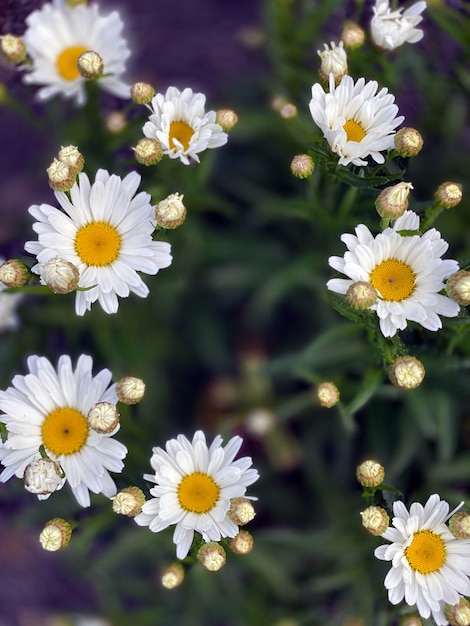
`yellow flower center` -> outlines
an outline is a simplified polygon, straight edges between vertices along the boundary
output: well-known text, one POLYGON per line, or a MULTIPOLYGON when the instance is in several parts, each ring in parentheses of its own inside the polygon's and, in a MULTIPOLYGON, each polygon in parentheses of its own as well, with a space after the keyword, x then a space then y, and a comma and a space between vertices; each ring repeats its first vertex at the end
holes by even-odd
POLYGON ((47 415, 42 426, 42 440, 45 448, 57 456, 73 454, 77 452, 85 445, 88 435, 88 422, 85 416, 80 412, 73 408, 66 407, 56 409, 47 415))
POLYGON ((121 247, 121 236, 113 226, 106 222, 97 221, 89 223, 78 230, 75 239, 75 248, 76 252, 82 261, 89 266, 107 266, 111 264, 118 258, 121 247))
POLYGON ((80 76, 77 63, 80 56, 89 49, 82 46, 72 46, 62 51, 58 57, 56 63, 57 69, 59 74, 64 80, 71 81, 80 76))
POLYGON ((188 511, 200 514, 209 512, 215 505, 219 497, 220 489, 211 476, 201 472, 197 472, 184 476, 178 487, 178 499, 182 508, 188 511))
POLYGON ((347 137, 347 141, 351 141, 359 143, 365 137, 366 133, 363 128, 361 124, 351 119, 348 119, 343 127, 346 133, 347 137))
POLYGON ((415 532, 412 542, 405 550, 405 555, 412 569, 422 574, 428 574, 438 571, 442 566, 446 559, 446 550, 444 542, 440 536, 428 530, 415 532))
POLYGON ((391 258, 383 261, 373 269, 369 277, 370 282, 380 294, 384 300, 391 301, 401 301, 410 297, 414 290, 415 286, 415 274, 409 265, 399 260, 391 258))
POLYGON ((175 139, 179 141, 182 145, 185 152, 189 147, 190 141, 194 133, 193 129, 190 125, 185 122, 179 121, 175 121, 170 124, 169 140, 170 148, 177 149, 177 145, 175 143, 175 139))

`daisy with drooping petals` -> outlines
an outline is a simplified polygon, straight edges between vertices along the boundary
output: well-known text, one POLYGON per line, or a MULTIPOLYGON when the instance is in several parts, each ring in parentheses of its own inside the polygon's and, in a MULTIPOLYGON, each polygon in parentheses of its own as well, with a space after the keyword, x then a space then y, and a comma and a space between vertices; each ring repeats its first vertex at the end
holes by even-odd
POLYGON ((384 584, 387 589, 390 602, 395 605, 404 599, 407 604, 416 607, 421 617, 427 618, 431 615, 438 625, 444 625, 448 623, 443 614, 444 604, 455 605, 460 601, 460 595, 470 595, 470 541, 456 539, 445 523, 453 513, 449 513, 449 505, 436 494, 430 496, 424 507, 418 503, 413 503, 408 511, 401 501, 394 502, 392 524, 381 536, 393 543, 380 546, 375 551, 375 556, 379 559, 392 562, 392 567, 386 576, 384 584))
POLYGON ((143 132, 146 137, 158 139, 164 148, 164 153, 173 159, 179 158, 187 166, 190 162, 190 158, 199 163, 198 153, 210 148, 217 148, 227 143, 227 135, 216 121, 216 111, 205 112, 205 95, 201 93, 193 93, 192 89, 186 88, 181 92, 175 87, 169 87, 165 95, 161 94, 155 95, 151 102, 151 108, 152 113, 143 128, 143 132))
POLYGON ((404 120, 403 116, 397 117, 398 107, 394 103, 394 96, 384 87, 377 93, 378 84, 375 80, 367 82, 361 77, 355 84, 351 77, 346 74, 336 88, 334 77, 330 73, 329 82, 330 93, 326 93, 318 82, 312 86, 312 97, 309 107, 314 121, 321 130, 332 151, 340 157, 338 162, 342 165, 352 164, 362 166, 367 165, 366 157, 370 156, 378 163, 384 163, 384 157, 381 152, 394 148, 394 136, 396 127, 404 120))
POLYGON ((83 315, 97 299, 106 313, 115 313, 118 308, 118 296, 127 297, 131 291, 141 297, 147 297, 149 290, 137 272, 142 272, 152 275, 171 264, 170 245, 166 242, 153 241, 154 223, 153 209, 149 194, 142 192, 135 195, 140 182, 140 176, 133 171, 123 179, 104 170, 99 170, 92 186, 86 174, 80 173, 77 181, 70 191, 70 200, 64 192, 54 192, 63 211, 46 204, 30 206, 29 212, 38 220, 32 228, 38 233, 38 240, 27 242, 24 249, 37 256, 38 263, 31 270, 41 275, 41 265, 53 258, 58 257, 78 267, 80 277, 78 287, 87 289, 76 293, 75 307, 77 315, 83 315))
POLYGON ((73 371, 70 356, 60 356, 57 371, 47 358, 34 355, 28 358, 29 373, 25 376, 15 376, 10 387, 0 393, 1 421, 5 423, 8 431, 8 438, 0 447, 0 460, 5 468, 0 475, 0 481, 5 482, 14 475, 22 478, 28 465, 40 457, 39 448, 43 446, 48 456, 60 465, 76 499, 81 506, 86 507, 90 504, 89 491, 110 497, 115 495, 116 487, 108 471, 121 472, 127 451, 126 447, 112 438, 119 426, 109 434, 100 434, 89 427, 88 412, 97 402, 109 402, 116 405, 117 400, 114 385, 110 386, 111 372, 105 368, 92 377, 92 358, 81 354, 73 371))
POLYGON ((395 221, 393 228, 388 228, 375 237, 363 223, 356 228, 356 235, 346 234, 341 237, 348 249, 343 257, 330 256, 329 265, 350 278, 346 279, 335 278, 328 281, 327 288, 344 295, 351 284, 360 281, 370 282, 376 290, 378 298, 369 308, 375 310, 379 319, 381 332, 387 337, 393 337, 397 331, 406 328, 407 320, 416 322, 428 330, 435 331, 443 327, 439 316, 453 317, 459 314, 459 305, 448 297, 438 293, 444 288, 444 280, 459 269, 456 260, 444 260, 440 257, 446 252, 448 245, 436 229, 430 229, 423 235, 404 236, 398 231, 417 231, 419 227, 419 218, 413 211, 407 211, 395 221))
POLYGON ((74 98, 78 105, 83 105, 86 100, 85 78, 80 75, 77 65, 78 58, 85 52, 92 51, 100 55, 103 62, 103 73, 107 75, 99 79, 98 83, 100 87, 116 96, 123 98, 130 98, 130 87, 119 78, 125 69, 125 63, 130 54, 125 40, 122 36, 123 23, 116 10, 106 16, 101 16, 97 5, 84 3, 73 7, 63 0, 52 0, 40 9, 32 12, 26 19, 27 28, 23 37, 32 65, 24 68, 28 73, 23 77, 26 83, 44 86, 38 90, 38 99, 45 100, 60 94, 67 98, 74 98))
POLYGON ((221 447, 222 438, 218 435, 208 448, 205 437, 201 431, 197 431, 190 442, 185 436, 181 435, 167 442, 164 450, 158 447, 154 448, 150 463, 156 474, 144 475, 145 479, 156 484, 149 492, 155 497, 145 503, 140 514, 134 518, 138 525, 149 526, 151 531, 158 532, 176 523, 173 539, 177 547, 176 554, 179 559, 184 559, 191 547, 195 531, 201 534, 205 542, 218 541, 223 537, 235 537, 238 532, 238 525, 227 516, 232 498, 245 495, 246 488, 258 479, 258 472, 254 469, 249 469, 252 464, 251 457, 243 457, 237 460, 233 460, 242 445, 242 439, 238 436, 231 438, 225 447, 221 447))
POLYGON ((426 9, 426 2, 421 0, 412 5, 404 11, 401 8, 393 11, 390 9, 389 0, 377 0, 373 9, 374 13, 370 27, 372 40, 381 50, 391 51, 402 45, 406 42, 413 43, 420 41, 423 37, 423 30, 415 28, 423 19, 421 13, 426 9))

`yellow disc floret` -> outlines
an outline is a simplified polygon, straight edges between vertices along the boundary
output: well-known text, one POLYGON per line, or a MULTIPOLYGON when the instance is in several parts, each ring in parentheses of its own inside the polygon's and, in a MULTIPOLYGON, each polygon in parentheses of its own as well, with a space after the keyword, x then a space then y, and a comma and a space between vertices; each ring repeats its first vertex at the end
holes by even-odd
POLYGON ((185 122, 181 121, 173 121, 170 125, 169 140, 170 148, 175 149, 178 147, 175 143, 175 140, 179 141, 183 147, 185 152, 189 147, 191 139, 194 133, 193 129, 190 125, 185 122))
POLYGON ((78 60, 80 56, 88 50, 88 48, 81 46, 73 46, 63 50, 59 55, 56 62, 57 70, 59 74, 64 80, 71 81, 79 77, 80 73, 78 67, 78 60))
POLYGON ((369 280, 372 285, 376 288, 384 300, 398 302, 409 298, 415 289, 415 274, 409 265, 402 261, 391 258, 383 261, 374 268, 370 275, 369 280))
POLYGON ((74 408, 66 407, 54 409, 50 414, 48 414, 42 426, 42 440, 45 448, 57 456, 62 455, 68 455, 76 453, 85 445, 88 435, 89 428, 87 419, 81 412, 74 408))
POLYGON ((352 119, 348 119, 345 123, 343 127, 346 133, 347 137, 347 141, 351 141, 359 143, 365 137, 366 133, 363 128, 361 124, 357 122, 352 119))
POLYGON ((412 542, 405 550, 405 555, 412 569, 422 574, 429 574, 440 570, 446 559, 446 550, 444 542, 440 536, 429 530, 415 532, 412 542))
POLYGON ((77 254, 84 263, 90 266, 106 266, 110 265, 118 258, 121 247, 121 237, 116 228, 107 222, 98 221, 93 222, 81 227, 77 232, 75 239, 75 249, 77 254))
POLYGON ((216 504, 220 493, 220 489, 211 476, 201 472, 194 472, 194 473, 184 476, 179 485, 177 490, 178 498, 181 507, 187 511, 200 514, 209 512, 216 504))

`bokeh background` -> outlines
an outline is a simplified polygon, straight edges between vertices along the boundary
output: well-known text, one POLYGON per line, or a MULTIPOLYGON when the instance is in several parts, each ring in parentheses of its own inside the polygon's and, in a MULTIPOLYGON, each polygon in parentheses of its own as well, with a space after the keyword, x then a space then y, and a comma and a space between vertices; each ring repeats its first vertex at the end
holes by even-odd
MULTIPOLYGON (((146 80, 163 92, 171 84, 205 92, 209 109, 233 108, 240 118, 224 148, 203 154, 200 167, 164 161, 152 169, 137 165, 131 154, 147 114, 139 108, 126 109, 126 126, 117 134, 106 129, 110 113, 123 110, 122 102, 104 96, 91 133, 82 114, 61 100, 39 105, 17 71, 0 60, 0 81, 19 104, 0 103, 0 254, 7 258, 22 254, 24 242, 33 238, 28 205, 55 202, 44 172, 61 145, 76 143, 84 154, 89 176, 100 166, 122 175, 136 168, 155 202, 174 192, 184 193, 188 216, 182 228, 168 234, 174 257, 173 265, 149 280, 150 298, 121 300, 118 315, 108 316, 96 307, 80 320, 73 314, 73 296, 27 297, 19 310, 20 329, 0 334, 0 386, 6 387, 15 373, 24 373, 27 355, 92 354, 97 368, 110 367, 115 379, 128 374, 143 377, 148 388, 141 404, 122 410, 120 438, 129 448, 125 472, 116 478, 119 487, 134 483, 147 490, 141 474, 148 471, 151 448, 182 432, 190 435, 199 427, 209 435, 244 436, 243 454, 251 454, 262 478, 250 489, 259 498, 251 527, 256 549, 247 556, 229 555, 227 566, 215 574, 194 566, 181 587, 168 592, 159 583, 159 571, 175 557, 170 531, 156 535, 114 515, 106 498, 94 497, 90 509, 80 510, 66 490, 39 504, 16 480, 0 486, 0 626, 70 625, 77 615, 100 616, 114 626, 390 626, 396 624, 401 609, 390 610, 382 583, 388 565, 375 560, 372 553, 379 541, 362 529, 359 513, 365 506, 354 472, 358 462, 373 457, 385 466, 387 483, 401 490, 406 500, 424 500, 435 491, 454 504, 470 498, 469 340, 467 319, 446 320, 439 334, 411 328, 401 335, 409 352, 424 361, 427 377, 420 388, 408 392, 390 384, 381 358, 364 329, 339 315, 329 303, 325 283, 331 275, 327 257, 344 253, 339 237, 362 222, 379 229, 373 202, 379 190, 352 188, 317 168, 309 181, 295 179, 290 172, 290 160, 321 138, 308 113, 311 85, 318 80, 319 50, 325 42, 339 41, 344 19, 354 19, 367 30, 373 2, 329 0, 193 0, 184 4, 161 0, 99 0, 104 12, 116 7, 121 13, 132 52, 128 81, 146 80), (45 554, 36 540, 45 521, 60 514, 79 523, 68 548, 59 553, 45 554), (328 379, 340 388, 342 403, 330 410, 318 406, 314 388, 328 379), (279 114, 277 101, 295 103, 299 115, 286 120, 279 114)), ((466 266, 470 248, 468 178, 470 167, 470 20, 467 2, 431 2, 424 15, 424 40, 384 56, 368 42, 350 57, 350 75, 374 79, 394 93, 406 125, 417 127, 425 139, 422 153, 404 163, 404 179, 414 184, 410 208, 421 213, 430 204, 437 185, 450 179, 463 185, 464 201, 441 215, 436 225, 450 244, 449 256, 466 266)), ((0 33, 23 34, 25 16, 43 3, 24 0, 0 0, 0 33)))

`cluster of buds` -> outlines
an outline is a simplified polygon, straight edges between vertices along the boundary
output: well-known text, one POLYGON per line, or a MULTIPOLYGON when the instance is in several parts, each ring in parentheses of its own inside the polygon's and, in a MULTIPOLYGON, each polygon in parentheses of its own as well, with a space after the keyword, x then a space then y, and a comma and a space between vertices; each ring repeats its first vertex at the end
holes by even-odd
POLYGON ((120 379, 116 385, 116 393, 119 400, 123 403, 129 405, 135 404, 141 401, 145 393, 145 385, 144 381, 135 377, 127 376, 120 379))
POLYGON ((0 52, 7 62, 14 64, 19 64, 26 60, 27 52, 24 41, 19 37, 9 34, 0 36, 0 52))
POLYGON ((16 259, 9 259, 0 266, 0 282, 4 284, 7 287, 12 288, 16 288, 24 286, 28 280, 29 274, 28 270, 22 262, 16 259))
POLYGON ((81 172, 84 166, 84 158, 76 146, 69 145, 61 148, 57 156, 47 169, 49 185, 54 191, 58 191, 65 192, 70 190, 75 183, 77 175, 81 172))

